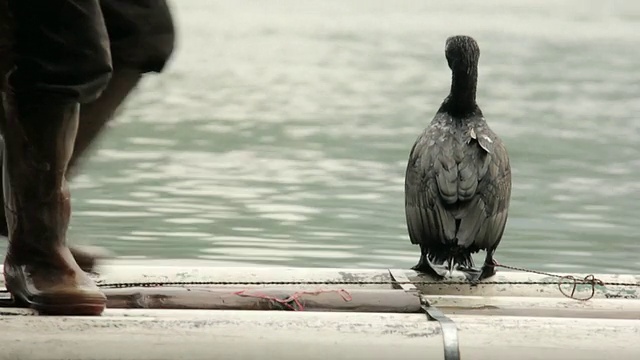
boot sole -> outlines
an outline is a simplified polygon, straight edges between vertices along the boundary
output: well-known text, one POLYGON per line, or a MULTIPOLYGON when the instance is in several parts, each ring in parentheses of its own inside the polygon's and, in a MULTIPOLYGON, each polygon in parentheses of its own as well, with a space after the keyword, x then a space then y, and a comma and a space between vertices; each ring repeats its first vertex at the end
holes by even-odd
POLYGON ((80 304, 56 305, 51 305, 40 303, 41 304, 32 303, 30 307, 42 315, 63 316, 98 316, 102 314, 105 308, 104 304, 92 304, 88 303, 80 304))
POLYGON ((10 292, 15 303, 19 306, 32 308, 42 315, 57 315, 80 316, 96 316, 101 315, 106 307, 106 298, 103 294, 97 295, 86 293, 50 293, 40 294, 36 296, 28 294, 24 291, 15 291, 8 281, 5 288, 10 292))

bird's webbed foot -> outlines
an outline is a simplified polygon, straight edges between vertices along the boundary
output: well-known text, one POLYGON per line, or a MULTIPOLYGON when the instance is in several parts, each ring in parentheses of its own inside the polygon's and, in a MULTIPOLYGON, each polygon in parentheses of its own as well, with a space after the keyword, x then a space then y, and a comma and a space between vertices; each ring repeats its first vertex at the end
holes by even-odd
POLYGON ((497 262, 492 258, 489 259, 485 260, 485 262, 482 268, 479 280, 482 280, 493 276, 497 273, 495 268, 497 264, 497 262))
POLYGON ((495 267, 497 264, 493 258, 487 258, 485 262, 481 269, 471 268, 458 267, 458 270, 464 273, 467 280, 470 282, 475 284, 484 279, 494 276, 496 273, 495 267))

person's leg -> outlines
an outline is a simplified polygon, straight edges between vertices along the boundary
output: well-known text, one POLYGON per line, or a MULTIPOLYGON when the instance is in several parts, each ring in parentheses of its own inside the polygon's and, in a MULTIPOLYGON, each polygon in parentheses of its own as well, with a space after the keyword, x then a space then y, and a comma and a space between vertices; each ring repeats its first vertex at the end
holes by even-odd
POLYGON ((81 106, 80 117, 80 123, 73 156, 69 164, 71 176, 76 173, 78 163, 102 132, 107 122, 111 119, 130 93, 137 85, 143 74, 154 72, 161 73, 174 50, 175 35, 173 19, 169 8, 165 0, 102 0, 100 3, 109 37, 114 70, 113 75, 108 87, 96 101, 81 106))
MULTIPOLYGON (((69 181, 77 172, 78 160, 97 137, 104 126, 137 83, 141 75, 138 71, 127 70, 114 73, 107 87, 102 93, 98 99, 88 104, 80 105, 80 119, 73 152, 66 175, 69 181)), ((95 247, 85 247, 74 245, 68 245, 72 255, 82 270, 88 272, 94 271, 97 262, 109 256, 109 252, 104 249, 95 247)), ((4 198, 0 197, 0 237, 8 237, 8 229, 5 214, 4 198)), ((4 141, 0 136, 0 173, 2 173, 2 160, 4 145, 4 141)), ((5 113, 2 102, 0 100, 0 123, 4 122, 5 113)))
POLYGON ((80 119, 78 131, 75 142, 73 154, 69 163, 68 178, 71 179, 77 174, 79 165, 84 156, 104 130, 107 124, 113 117, 116 112, 123 103, 130 93, 136 86, 141 78, 141 73, 133 69, 118 69, 114 67, 114 71, 111 79, 106 89, 96 101, 81 105, 80 112, 80 119))
POLYGON ((98 0, 8 0, 10 11, 13 17, 14 42, 12 48, 15 68, 8 74, 3 96, 6 118, 1 128, 5 144, 3 156, 3 182, 6 218, 8 227, 9 247, 5 260, 4 273, 6 286, 16 300, 28 304, 43 313, 99 315, 104 309, 106 298, 91 280, 79 267, 66 245, 66 236, 71 210, 70 195, 66 181, 67 166, 72 154, 78 125, 80 103, 95 101, 108 83, 112 69, 106 31, 98 0))
MULTIPOLYGON (((111 52, 114 64, 114 71, 108 86, 95 101, 81 105, 79 124, 73 153, 68 167, 67 178, 71 179, 78 171, 80 161, 103 131, 106 125, 139 82, 143 74, 151 72, 162 72, 173 51, 175 38, 173 21, 169 7, 164 0, 102 0, 101 7, 110 39, 111 52)), ((71 253, 83 270, 89 272, 93 270, 97 260, 105 256, 105 250, 69 246, 71 253)), ((0 197, 0 236, 7 236, 7 230, 2 199, 0 197)), ((4 115, 0 101, 0 118, 4 115)), ((0 142, 0 153, 3 146, 0 142)))

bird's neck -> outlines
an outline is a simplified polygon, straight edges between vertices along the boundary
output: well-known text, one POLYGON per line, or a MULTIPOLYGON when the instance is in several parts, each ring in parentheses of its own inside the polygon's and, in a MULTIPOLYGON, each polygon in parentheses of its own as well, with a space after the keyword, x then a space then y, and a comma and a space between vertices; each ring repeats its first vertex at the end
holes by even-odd
POLYGON ((478 107, 476 101, 476 95, 478 72, 477 66, 473 66, 463 69, 457 69, 452 71, 452 80, 450 93, 443 103, 443 109, 452 115, 467 115, 476 112, 478 107))

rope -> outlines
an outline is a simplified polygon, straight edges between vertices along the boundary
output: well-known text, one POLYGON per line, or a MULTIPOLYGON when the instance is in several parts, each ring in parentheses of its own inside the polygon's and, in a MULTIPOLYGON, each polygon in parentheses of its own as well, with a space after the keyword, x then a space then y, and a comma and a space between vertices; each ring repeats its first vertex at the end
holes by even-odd
MULTIPOLYGON (((254 285, 259 286, 270 285, 278 286, 285 285, 392 285, 396 284, 433 285, 474 285, 478 284, 485 285, 553 285, 558 283, 554 281, 484 281, 480 283, 472 283, 468 281, 410 281, 406 282, 386 281, 350 281, 330 280, 328 281, 191 281, 143 282, 113 283, 107 283, 97 284, 101 288, 119 288, 142 287, 182 286, 216 285, 225 286, 237 286, 254 285)), ((608 283, 608 285, 627 286, 636 286, 636 284, 630 283, 608 283)))
POLYGON ((284 299, 268 295, 258 292, 248 293, 250 290, 244 290, 238 291, 232 294, 244 297, 250 297, 263 299, 280 304, 290 310, 297 311, 305 311, 304 303, 300 299, 301 296, 306 295, 318 295, 324 293, 337 293, 345 302, 349 302, 352 300, 352 296, 345 289, 340 289, 338 290, 327 290, 305 291, 296 292, 284 299))
MULTIPOLYGON (((559 275, 546 272, 499 264, 496 263, 495 266, 517 271, 532 273, 560 279, 557 281, 558 289, 563 296, 580 301, 585 301, 589 300, 595 296, 596 286, 605 286, 605 283, 601 280, 597 278, 592 274, 590 274, 581 279, 570 275, 559 275), (587 297, 579 298, 575 296, 575 292, 579 284, 586 284, 590 285, 591 292, 587 297), (567 284, 571 285, 571 290, 568 294, 562 286, 567 284), (563 281, 565 280, 571 281, 568 283, 563 281)), ((622 286, 631 286, 640 287, 640 284, 636 283, 631 283, 622 286)), ((608 283, 608 285, 616 285, 613 283, 608 283)))

